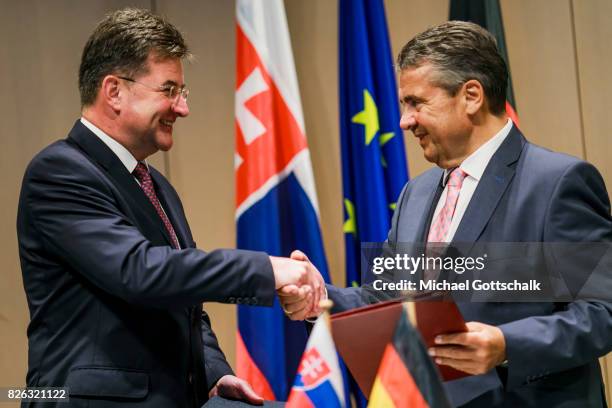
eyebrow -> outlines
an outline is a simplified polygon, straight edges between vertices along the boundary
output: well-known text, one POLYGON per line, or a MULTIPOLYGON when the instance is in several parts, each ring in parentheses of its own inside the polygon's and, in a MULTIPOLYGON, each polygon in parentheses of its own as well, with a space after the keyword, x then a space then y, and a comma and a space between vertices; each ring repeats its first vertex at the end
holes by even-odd
POLYGON ((176 82, 172 80, 167 80, 160 86, 171 86, 184 87, 182 88, 186 87, 186 84, 184 84, 181 86, 176 82))
POLYGON ((400 102, 408 102, 412 101, 416 103, 423 102, 424 99, 416 96, 414 95, 405 95, 404 97, 400 98, 400 102))

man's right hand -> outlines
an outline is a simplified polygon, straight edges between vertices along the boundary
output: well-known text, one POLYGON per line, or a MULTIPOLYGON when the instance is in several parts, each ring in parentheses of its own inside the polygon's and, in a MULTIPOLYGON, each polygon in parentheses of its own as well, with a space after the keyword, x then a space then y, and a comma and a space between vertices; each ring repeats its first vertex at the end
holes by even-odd
POLYGON ((287 285, 277 290, 277 293, 281 306, 288 318, 292 320, 303 320, 309 317, 313 317, 312 311, 314 304, 312 291, 309 286, 303 286, 299 288, 294 285, 287 285))
MULTIPOLYGON (((325 283, 320 273, 317 269, 309 260, 305 254, 297 250, 292 252, 290 260, 283 258, 279 258, 288 261, 298 262, 306 266, 307 270, 306 282, 286 283, 285 279, 282 285, 278 286, 277 280, 277 292, 279 296, 280 302, 287 316, 293 320, 303 320, 308 317, 316 316, 321 313, 318 307, 320 299, 325 298, 325 283)), ((274 269, 274 257, 271 257, 274 269)))
POLYGON ((301 260, 295 260, 290 258, 269 256, 272 265, 275 281, 275 289, 279 289, 284 286, 289 285, 294 285, 298 287, 310 284, 311 280, 311 272, 309 268, 309 263, 301 260))

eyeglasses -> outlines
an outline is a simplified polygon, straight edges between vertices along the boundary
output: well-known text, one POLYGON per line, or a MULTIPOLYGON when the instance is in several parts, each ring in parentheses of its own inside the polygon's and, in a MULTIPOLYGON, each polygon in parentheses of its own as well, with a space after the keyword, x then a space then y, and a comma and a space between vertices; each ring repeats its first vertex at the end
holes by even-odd
POLYGON ((179 96, 186 100, 190 92, 189 89, 184 86, 170 85, 162 85, 157 87, 153 87, 128 77, 119 76, 117 77, 121 79, 130 82, 136 83, 154 91, 163 93, 174 105, 179 102, 179 96))

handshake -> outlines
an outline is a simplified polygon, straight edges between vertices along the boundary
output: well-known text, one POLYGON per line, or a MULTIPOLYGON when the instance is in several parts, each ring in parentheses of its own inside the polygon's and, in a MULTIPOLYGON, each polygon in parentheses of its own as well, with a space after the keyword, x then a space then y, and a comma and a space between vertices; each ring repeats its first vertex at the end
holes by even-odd
POLYGON ((296 250, 291 253, 290 258, 269 256, 272 265, 275 281, 275 288, 279 297, 280 303, 286 315, 292 320, 302 320, 309 318, 318 316, 321 312, 319 308, 319 301, 326 298, 326 291, 324 281, 320 273, 317 269, 301 251, 296 250))

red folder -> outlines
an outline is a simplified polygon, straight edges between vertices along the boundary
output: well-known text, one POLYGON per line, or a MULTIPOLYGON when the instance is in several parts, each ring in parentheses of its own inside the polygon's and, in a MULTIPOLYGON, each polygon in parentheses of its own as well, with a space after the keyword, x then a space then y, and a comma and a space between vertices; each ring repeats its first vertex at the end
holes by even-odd
MULTIPOLYGON (((390 301, 367 306, 336 314, 331 316, 332 333, 336 347, 365 396, 369 396, 372 388, 385 347, 392 339, 403 306, 400 301, 390 301)), ((437 296, 416 301, 415 306, 417 321, 417 327, 420 332, 427 347, 433 346, 435 337, 440 334, 463 332, 467 331, 464 320, 454 302, 447 300, 441 300, 437 296)), ((443 381, 447 381, 470 375, 464 372, 456 370, 448 366, 437 366, 443 381)))

